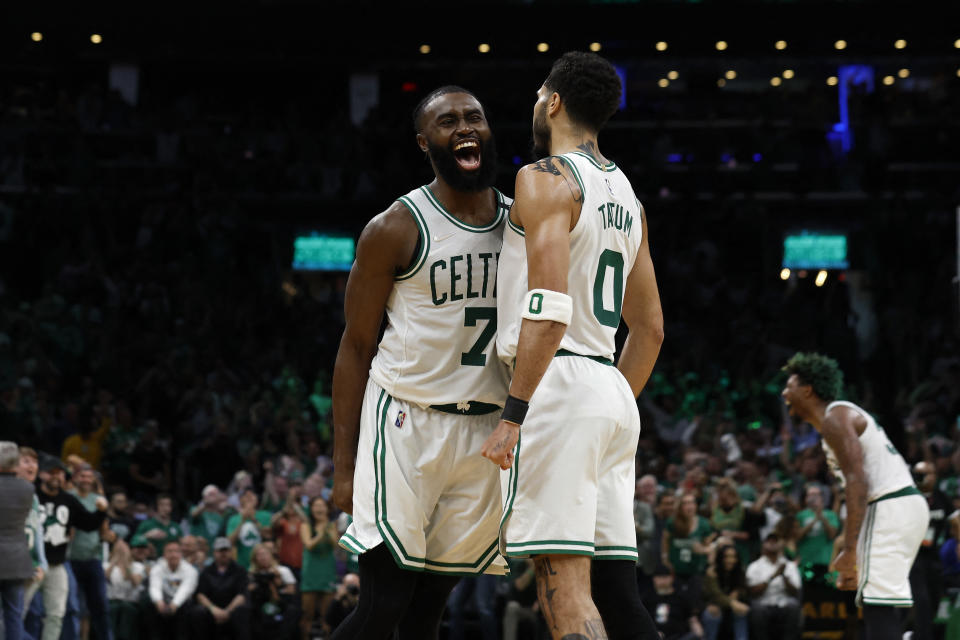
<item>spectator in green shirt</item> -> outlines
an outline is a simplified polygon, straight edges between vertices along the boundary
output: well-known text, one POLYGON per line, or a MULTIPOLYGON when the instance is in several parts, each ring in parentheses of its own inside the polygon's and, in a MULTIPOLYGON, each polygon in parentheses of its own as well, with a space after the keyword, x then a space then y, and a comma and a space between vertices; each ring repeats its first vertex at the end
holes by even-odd
POLYGON ((203 538, 207 540, 211 548, 217 537, 222 536, 225 529, 226 519, 224 513, 226 506, 226 495, 215 485, 209 484, 202 491, 200 503, 190 510, 190 533, 195 536, 203 538))
POLYGON ((797 545, 797 553, 800 564, 812 568, 816 577, 823 577, 832 558, 833 541, 839 530, 840 522, 834 511, 824 508, 823 496, 820 487, 816 485, 808 485, 805 492, 805 509, 797 513, 797 522, 800 528, 797 545))
POLYGON ((698 515, 697 497, 692 493, 685 493, 680 499, 673 517, 667 520, 664 529, 662 543, 662 559, 665 565, 672 570, 675 576, 678 591, 695 603, 701 602, 702 577, 707 564, 707 556, 708 546, 715 536, 708 520, 698 515))
POLYGON ((171 495, 161 494, 156 498, 155 516, 141 523, 138 528, 135 535, 143 535, 155 549, 157 558, 162 556, 164 545, 170 541, 177 541, 183 534, 179 525, 171 520, 173 505, 171 495))
POLYGON ((262 541, 261 528, 269 528, 271 516, 269 512, 257 509, 259 499, 252 487, 247 487, 240 496, 241 511, 228 519, 226 532, 231 542, 237 548, 237 561, 245 570, 250 568, 250 559, 253 547, 262 541))

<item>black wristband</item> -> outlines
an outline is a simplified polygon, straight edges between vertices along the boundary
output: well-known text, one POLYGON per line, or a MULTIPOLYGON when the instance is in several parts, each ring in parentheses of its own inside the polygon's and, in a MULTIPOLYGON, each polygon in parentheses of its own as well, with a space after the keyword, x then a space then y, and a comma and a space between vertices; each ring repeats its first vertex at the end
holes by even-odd
POLYGON ((518 425, 522 425, 528 409, 528 402, 519 399, 511 395, 507 396, 501 416, 502 421, 510 422, 518 425))

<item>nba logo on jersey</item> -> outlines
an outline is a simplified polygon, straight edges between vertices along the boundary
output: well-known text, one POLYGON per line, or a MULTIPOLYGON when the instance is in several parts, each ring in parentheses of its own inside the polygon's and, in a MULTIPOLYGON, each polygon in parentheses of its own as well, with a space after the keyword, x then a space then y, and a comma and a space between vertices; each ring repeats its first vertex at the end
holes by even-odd
POLYGON ((609 179, 604 177, 604 181, 610 196, 615 198, 616 196, 613 189, 612 185, 609 179))
POLYGON ((403 423, 405 419, 405 412, 401 411, 400 411, 397 416, 396 420, 395 421, 395 426, 398 428, 402 428, 403 423))

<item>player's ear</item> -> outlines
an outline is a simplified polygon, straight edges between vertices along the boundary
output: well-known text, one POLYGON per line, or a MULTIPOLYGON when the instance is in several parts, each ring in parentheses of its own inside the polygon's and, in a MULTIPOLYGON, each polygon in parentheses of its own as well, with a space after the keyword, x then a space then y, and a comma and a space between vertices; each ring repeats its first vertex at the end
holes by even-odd
POLYGON ((422 152, 427 153, 428 149, 427 141, 426 137, 422 134, 418 133, 416 137, 417 144, 422 152))
POLYGON ((550 116, 555 116, 560 110, 563 105, 562 99, 557 92, 553 92, 548 99, 547 106, 547 114, 550 116))

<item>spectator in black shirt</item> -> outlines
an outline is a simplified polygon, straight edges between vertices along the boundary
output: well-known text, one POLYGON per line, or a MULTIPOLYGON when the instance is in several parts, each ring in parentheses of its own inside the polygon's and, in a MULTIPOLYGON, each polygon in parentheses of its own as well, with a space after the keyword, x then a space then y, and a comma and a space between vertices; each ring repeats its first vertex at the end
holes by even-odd
POLYGON ((704 631, 693 606, 686 598, 675 590, 673 573, 669 568, 661 564, 655 569, 653 578, 654 584, 654 591, 646 596, 643 603, 653 618, 657 629, 663 636, 664 640, 696 640, 704 637, 704 631))
POLYGON ((110 530, 114 532, 119 538, 129 543, 139 524, 132 516, 130 512, 130 506, 125 492, 121 490, 113 493, 110 498, 107 514, 110 530))
POLYGON ((247 640, 250 636, 250 617, 246 599, 249 581, 247 572, 233 560, 231 543, 226 537, 218 537, 214 542, 214 563, 205 568, 200 574, 196 594, 197 603, 193 611, 192 630, 196 639, 221 638, 235 638, 239 640, 247 640))
POLYGON ((145 426, 141 440, 131 456, 131 463, 129 471, 133 486, 138 498, 151 497, 160 492, 168 490, 170 485, 170 466, 166 451, 157 440, 158 434, 158 427, 156 421, 150 420, 145 426))

